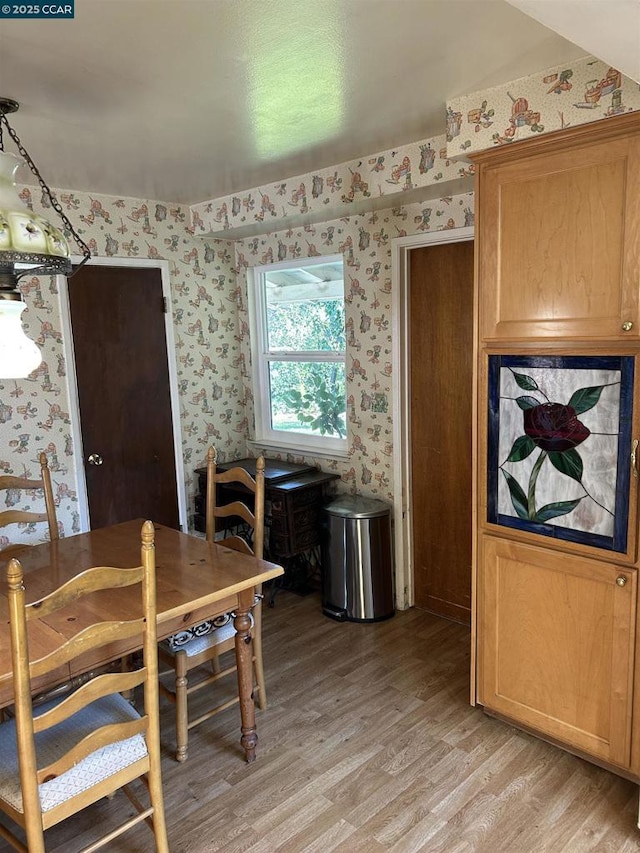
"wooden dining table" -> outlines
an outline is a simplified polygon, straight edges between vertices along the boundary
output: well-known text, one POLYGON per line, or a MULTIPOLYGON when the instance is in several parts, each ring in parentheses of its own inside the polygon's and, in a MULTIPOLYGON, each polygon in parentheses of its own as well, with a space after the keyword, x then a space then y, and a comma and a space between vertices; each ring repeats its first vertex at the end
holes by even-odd
MULTIPOLYGON (((159 640, 227 612, 235 611, 236 645, 241 722, 241 742, 248 762, 254 761, 257 741, 254 702, 250 612, 257 586, 283 574, 282 567, 155 523, 157 628, 159 640)), ((76 535, 28 548, 16 555, 24 568, 27 601, 36 601, 86 569, 97 566, 130 567, 139 566, 142 518, 76 535)), ((139 616, 140 602, 134 588, 101 591, 87 599, 29 623, 30 658, 40 657, 55 649, 62 641, 87 626, 103 620, 123 620, 139 616)), ((119 645, 114 643, 75 660, 31 685, 35 692, 45 691, 61 683, 76 680, 84 673, 141 649, 142 636, 119 645)), ((0 709, 13 703, 13 692, 6 584, 1 583, 0 591, 0 709)), ((0 551, 0 569, 6 570, 0 551)))

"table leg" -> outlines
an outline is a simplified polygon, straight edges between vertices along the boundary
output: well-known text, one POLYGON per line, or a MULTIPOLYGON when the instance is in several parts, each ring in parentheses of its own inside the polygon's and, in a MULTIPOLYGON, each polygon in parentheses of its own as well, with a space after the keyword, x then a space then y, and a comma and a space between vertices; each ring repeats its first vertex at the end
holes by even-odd
POLYGON ((240 592, 237 612, 234 622, 236 632, 235 645, 241 724, 241 743, 245 751, 247 763, 255 761, 255 751, 258 739, 255 721, 255 705, 253 699, 253 656, 250 611, 254 601, 254 588, 240 592))

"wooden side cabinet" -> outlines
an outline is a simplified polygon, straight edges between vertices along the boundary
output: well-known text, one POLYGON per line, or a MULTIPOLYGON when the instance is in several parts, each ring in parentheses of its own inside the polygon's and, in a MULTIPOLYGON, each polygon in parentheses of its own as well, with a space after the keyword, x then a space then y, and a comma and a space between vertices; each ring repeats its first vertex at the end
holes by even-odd
POLYGON ((477 316, 474 504, 475 698, 491 712, 640 782, 640 639, 637 625, 639 404, 637 391, 640 348, 640 111, 557 132, 472 156, 476 166, 476 264, 477 316))
MULTIPOLYGON (((265 546, 265 557, 276 562, 282 562, 310 551, 320 544, 320 513, 332 483, 339 479, 339 475, 318 470, 310 466, 265 459, 265 524, 267 528, 265 546)), ((205 533, 205 502, 207 478, 206 468, 199 468, 194 470, 198 477, 199 493, 195 499, 194 528, 205 533)), ((252 509, 252 497, 241 484, 219 484, 217 494, 218 503, 222 504, 237 500, 247 501, 252 509)), ((242 467, 255 477, 255 458, 246 458, 218 465, 218 471, 224 471, 236 466, 242 467)), ((220 520, 220 529, 224 529, 225 520, 220 520)), ((234 519, 226 519, 227 524, 233 525, 234 519)))
POLYGON ((268 495, 269 505, 267 509, 267 515, 271 520, 269 535, 269 552, 275 554, 281 560, 296 556, 318 546, 320 542, 321 509, 325 501, 326 487, 340 475, 315 470, 270 487, 268 495))
POLYGON ((631 768, 631 735, 637 580, 637 569, 603 564, 596 561, 486 536, 481 545, 479 576, 479 629, 482 642, 478 651, 480 667, 479 699, 485 707, 599 759, 626 769, 631 768))
POLYGON ((640 113, 631 113, 620 118, 601 121, 473 156, 476 163, 478 284, 480 292, 480 336, 482 340, 530 339, 535 338, 637 339, 640 332, 640 113))

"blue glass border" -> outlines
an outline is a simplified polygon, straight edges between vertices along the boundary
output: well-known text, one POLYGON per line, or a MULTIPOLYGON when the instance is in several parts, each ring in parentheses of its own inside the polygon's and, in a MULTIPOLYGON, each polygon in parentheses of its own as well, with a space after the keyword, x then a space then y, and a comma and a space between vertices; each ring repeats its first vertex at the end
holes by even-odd
POLYGON ((491 523, 535 533, 553 538, 619 552, 626 552, 629 508, 628 501, 630 482, 629 457, 632 433, 633 392, 635 361, 633 356, 556 356, 488 355, 488 423, 487 520, 491 523), (519 368, 543 368, 619 370, 621 374, 620 406, 614 524, 614 531, 611 537, 572 529, 556 525, 537 523, 498 513, 498 459, 500 384, 500 371, 502 367, 519 368))

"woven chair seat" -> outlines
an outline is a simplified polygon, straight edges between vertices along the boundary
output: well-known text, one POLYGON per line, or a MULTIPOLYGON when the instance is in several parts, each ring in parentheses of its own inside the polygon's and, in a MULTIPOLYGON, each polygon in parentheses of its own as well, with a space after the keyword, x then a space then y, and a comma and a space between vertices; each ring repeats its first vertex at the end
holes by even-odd
MULTIPOLYGON (((68 771, 38 787, 42 810, 46 812, 86 790, 146 756, 147 750, 144 737, 139 734, 122 741, 116 742, 93 752, 68 771)), ((38 753, 47 764, 54 761, 87 735, 101 725, 138 719, 138 713, 119 693, 98 699, 71 717, 53 728, 35 735, 38 753)), ((18 767, 15 720, 11 719, 0 725, 0 798, 19 812, 23 811, 22 797, 18 767)), ((37 709, 40 714, 63 700, 57 700, 46 704, 37 709)))
MULTIPOLYGON (((218 638, 219 632, 224 630, 224 638, 229 637, 229 625, 232 635, 233 631, 233 614, 229 612, 222 615, 212 620, 208 620, 193 627, 182 630, 162 641, 160 645, 169 650, 175 652, 182 648, 186 648, 189 644, 200 638, 214 634, 218 638)), ((220 642, 220 638, 215 641, 220 642)))
POLYGON ((232 620, 225 625, 211 633, 193 637, 185 644, 179 646, 172 649, 174 653, 178 651, 184 651, 188 657, 194 657, 207 649, 213 648, 234 636, 236 632, 232 620))
MULTIPOLYGON (((174 652, 183 649, 190 655, 195 655, 206 648, 210 648, 225 641, 235 634, 235 630, 233 626, 234 613, 228 612, 212 620, 208 620, 191 628, 185 629, 161 641, 160 645, 170 652, 174 652), (210 638, 202 642, 196 642, 206 637, 210 638), (197 647, 198 651, 192 651, 197 647)), ((258 605, 264 597, 260 594, 254 597, 254 606, 258 605)), ((253 614, 250 614, 252 629, 254 624, 253 614)))

